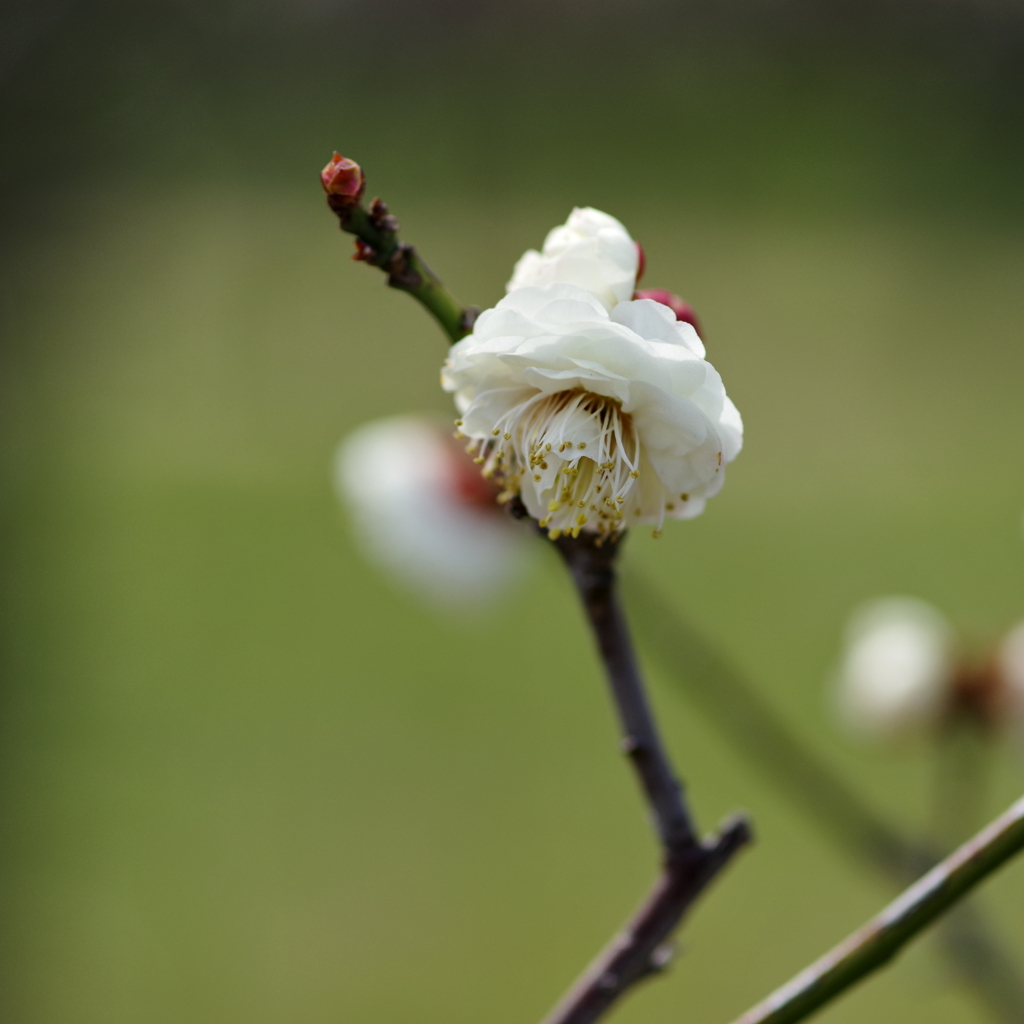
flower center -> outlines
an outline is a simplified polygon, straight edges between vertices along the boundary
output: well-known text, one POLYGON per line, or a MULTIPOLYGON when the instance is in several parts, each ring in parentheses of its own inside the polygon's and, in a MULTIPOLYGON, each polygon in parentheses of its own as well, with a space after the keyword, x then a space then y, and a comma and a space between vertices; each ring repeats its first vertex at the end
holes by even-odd
POLYGON ((547 513, 539 522, 553 540, 566 531, 576 537, 584 527, 607 537, 624 528, 624 514, 635 502, 637 481, 640 474, 640 441, 629 414, 624 414, 618 401, 577 388, 551 394, 539 393, 508 410, 494 425, 490 438, 474 440, 468 449, 486 477, 499 479, 504 489, 499 500, 506 500, 527 489, 540 500, 531 504, 547 506, 547 513))

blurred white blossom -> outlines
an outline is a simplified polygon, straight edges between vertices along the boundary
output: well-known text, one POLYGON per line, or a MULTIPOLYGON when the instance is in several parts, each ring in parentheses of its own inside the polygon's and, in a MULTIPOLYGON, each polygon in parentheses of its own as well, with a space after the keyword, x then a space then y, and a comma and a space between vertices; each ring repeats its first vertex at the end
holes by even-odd
POLYGON ((877 600, 862 607, 851 619, 847 629, 845 650, 839 675, 839 701, 841 714, 851 727, 870 734, 885 735, 918 729, 933 723, 945 708, 956 667, 954 659, 952 630, 940 612, 925 602, 913 598, 896 597, 877 600))
POLYGON ((639 265, 639 250, 623 225, 614 217, 592 208, 575 208, 565 224, 555 228, 548 234, 541 253, 530 249, 518 261, 506 289, 510 293, 520 288, 556 284, 570 284, 587 291, 596 298, 609 310, 619 303, 631 298, 635 290, 639 265))
POLYGON ((478 318, 473 333, 453 346, 442 372, 442 385, 454 394, 461 417, 457 422, 485 476, 499 480, 507 498, 519 494, 528 511, 552 536, 584 530, 610 536, 632 524, 653 524, 657 532, 665 518, 691 518, 703 510, 706 500, 722 488, 725 466, 742 446, 742 422, 716 370, 704 359, 705 349, 693 326, 677 319, 670 308, 650 300, 621 301, 610 310, 594 294, 571 284, 557 283, 539 287, 518 287, 478 318))
POLYGON ((334 478, 339 497, 349 510, 359 539, 368 556, 386 568, 396 579, 426 598, 454 606, 469 606, 492 598, 510 585, 530 559, 530 533, 496 503, 496 489, 484 480, 446 426, 427 417, 403 416, 373 421, 352 432, 338 448, 334 478))

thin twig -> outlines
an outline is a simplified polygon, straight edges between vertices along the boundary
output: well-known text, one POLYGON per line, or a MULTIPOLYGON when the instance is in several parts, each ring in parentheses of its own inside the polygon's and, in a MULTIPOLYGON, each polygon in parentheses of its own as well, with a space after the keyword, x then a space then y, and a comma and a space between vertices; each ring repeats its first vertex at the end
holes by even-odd
POLYGON ((669 957, 668 940, 701 891, 751 837, 750 825, 740 816, 729 821, 717 836, 701 841, 683 793, 658 732, 637 665, 625 618, 617 597, 615 563, 619 545, 615 540, 602 544, 593 536, 582 534, 577 538, 563 537, 555 541, 577 587, 602 658, 623 733, 622 747, 633 765, 652 812, 663 855, 663 871, 646 901, 546 1019, 544 1024, 589 1024, 598 1020, 631 985, 664 967, 669 957))
POLYGON ((906 944, 983 880, 1024 848, 1024 801, 1022 797, 1005 813, 916 883, 875 918, 760 1004, 739 1018, 733 1024, 792 1024, 805 1019, 825 1004, 831 1002, 862 979, 889 962, 906 944))
MULTIPOLYGON (((941 857, 934 849, 907 839, 862 801, 832 769, 805 746, 778 715, 771 705, 699 632, 668 610, 668 604, 646 580, 641 583, 633 572, 627 579, 628 600, 639 608, 644 639, 666 673, 697 700, 735 749, 775 782, 842 851, 858 856, 896 886, 905 886, 936 865, 941 857)), ((936 936, 952 969, 995 1017, 1006 1024, 1024 1024, 1024 985, 1017 967, 979 909, 965 903, 946 920, 936 936)))
POLYGON ((380 198, 374 199, 368 209, 361 203, 365 186, 365 176, 357 164, 336 154, 321 175, 329 206, 338 217, 342 230, 357 237, 355 258, 380 268, 387 274, 387 284, 410 295, 422 304, 440 325, 453 344, 469 333, 480 310, 476 307, 464 307, 457 302, 412 246, 398 238, 399 224, 380 198))

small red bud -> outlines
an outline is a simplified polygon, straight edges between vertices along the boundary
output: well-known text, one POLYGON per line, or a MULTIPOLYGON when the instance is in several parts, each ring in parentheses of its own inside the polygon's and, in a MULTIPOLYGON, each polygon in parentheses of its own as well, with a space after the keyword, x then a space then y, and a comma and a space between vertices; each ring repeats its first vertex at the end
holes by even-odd
POLYGON ((359 165, 335 152, 332 159, 321 172, 321 181, 324 189, 329 197, 335 197, 346 205, 355 206, 362 197, 365 187, 365 175, 359 165))
POLYGON ((667 306, 674 312, 677 320, 689 323, 700 333, 700 325, 699 320, 692 306, 682 298, 664 289, 647 289, 634 293, 634 299, 649 299, 667 306))
POLYGON ((644 250, 642 246, 639 242, 634 242, 637 251, 638 259, 638 266, 636 276, 636 281, 639 282, 645 272, 646 266, 646 259, 644 250))
POLYGON ((371 262, 377 254, 375 250, 360 238, 355 238, 355 251, 351 259, 358 261, 364 261, 371 262))

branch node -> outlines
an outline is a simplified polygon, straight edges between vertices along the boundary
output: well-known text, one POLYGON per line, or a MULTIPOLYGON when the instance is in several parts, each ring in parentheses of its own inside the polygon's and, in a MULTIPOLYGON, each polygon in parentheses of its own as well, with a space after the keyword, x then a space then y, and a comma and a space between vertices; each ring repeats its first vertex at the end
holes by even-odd
POLYGON ((387 282, 390 287, 408 291, 413 291, 423 286, 423 276, 414 267, 415 255, 413 247, 407 243, 399 243, 396 247, 392 256, 383 268, 388 274, 387 282))
POLYGON ((397 219, 390 213, 386 204, 383 200, 378 197, 372 201, 369 210, 369 218, 374 227, 383 232, 393 232, 397 233, 400 229, 400 225, 397 219))
POLYGON ((378 260, 378 254, 376 250, 361 239, 356 237, 355 242, 355 251, 351 259, 357 261, 364 261, 372 265, 378 260))

